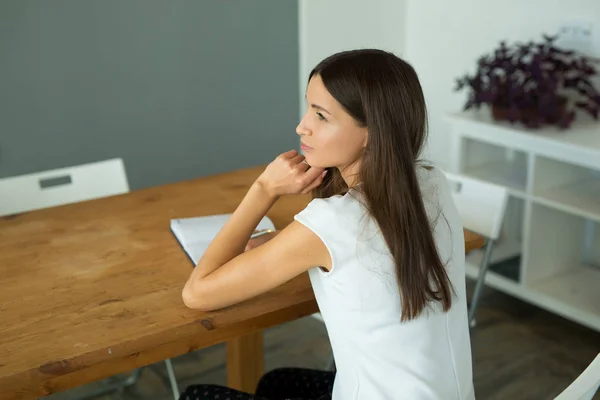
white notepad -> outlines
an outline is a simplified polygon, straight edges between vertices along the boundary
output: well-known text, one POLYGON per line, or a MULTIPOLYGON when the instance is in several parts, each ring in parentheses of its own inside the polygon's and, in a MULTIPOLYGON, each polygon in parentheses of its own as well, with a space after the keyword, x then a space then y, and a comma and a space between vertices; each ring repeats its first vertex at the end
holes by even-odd
MULTIPOLYGON (((206 250, 213 239, 218 233, 232 214, 221 214, 211 216, 174 219, 171 220, 171 230, 179 242, 194 264, 196 265, 206 250)), ((275 229, 271 220, 265 216, 260 222, 256 229, 258 230, 267 229, 275 229)))

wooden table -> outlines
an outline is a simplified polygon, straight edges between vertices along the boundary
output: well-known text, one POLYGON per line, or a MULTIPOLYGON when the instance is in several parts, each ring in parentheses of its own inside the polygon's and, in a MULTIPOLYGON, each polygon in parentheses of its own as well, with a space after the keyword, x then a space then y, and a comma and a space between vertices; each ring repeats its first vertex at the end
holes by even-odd
MULTIPOLYGON (((262 330, 316 312, 317 307, 307 273, 265 294, 244 303, 214 312, 203 313, 186 309, 181 300, 181 290, 193 266, 169 230, 169 219, 232 212, 264 167, 256 167, 225 174, 137 191, 128 194, 0 218, 0 399, 33 399, 226 341, 229 386, 252 392, 263 370, 262 330)), ((309 200, 307 196, 282 198, 267 214, 278 228, 285 227, 309 200)), ((467 232, 465 239, 467 250, 483 245, 481 237, 467 232)))

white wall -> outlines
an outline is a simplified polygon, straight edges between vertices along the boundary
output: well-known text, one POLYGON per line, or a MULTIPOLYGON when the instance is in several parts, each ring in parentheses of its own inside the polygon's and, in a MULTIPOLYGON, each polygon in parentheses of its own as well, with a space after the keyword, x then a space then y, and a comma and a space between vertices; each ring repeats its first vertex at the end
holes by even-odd
MULTIPOLYGON (((599 55, 600 39, 600 0, 573 0, 568 2, 561 0, 506 0, 502 2, 487 0, 454 0, 450 1, 430 0, 408 0, 406 8, 405 57, 415 68, 421 80, 429 108, 430 132, 428 157, 442 166, 449 168, 449 128, 443 117, 448 111, 459 111, 464 103, 466 92, 453 92, 455 78, 467 72, 472 73, 475 69, 475 62, 479 56, 494 49, 501 40, 514 41, 523 41, 541 38, 542 33, 556 33, 562 24, 573 19, 596 21, 597 25, 593 27, 594 42, 592 54, 599 55)), ((390 7, 393 7, 394 0, 389 0, 390 7)))
POLYGON ((371 47, 384 49, 392 52, 399 56, 403 55, 405 39, 404 33, 405 7, 405 0, 299 0, 300 80, 300 93, 301 99, 300 116, 304 113, 306 104, 304 98, 308 75, 313 68, 324 58, 338 51, 371 47))

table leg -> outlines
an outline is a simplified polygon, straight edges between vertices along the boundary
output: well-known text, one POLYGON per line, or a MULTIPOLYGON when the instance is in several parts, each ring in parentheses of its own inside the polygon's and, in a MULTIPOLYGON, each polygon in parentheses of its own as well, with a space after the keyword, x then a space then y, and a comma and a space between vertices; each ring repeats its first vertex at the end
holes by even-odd
POLYGON ((259 379, 263 376, 264 366, 263 337, 263 331, 239 337, 235 339, 231 340, 227 343, 227 360, 228 386, 234 389, 240 390, 245 392, 254 393, 259 379))

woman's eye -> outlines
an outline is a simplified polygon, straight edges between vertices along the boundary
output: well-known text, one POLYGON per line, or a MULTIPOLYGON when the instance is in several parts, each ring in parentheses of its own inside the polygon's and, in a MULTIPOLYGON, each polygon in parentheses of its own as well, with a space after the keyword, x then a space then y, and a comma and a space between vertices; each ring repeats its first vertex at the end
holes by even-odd
POLYGON ((318 112, 316 113, 319 119, 320 120, 325 121, 327 120, 323 115, 321 112, 318 112))

